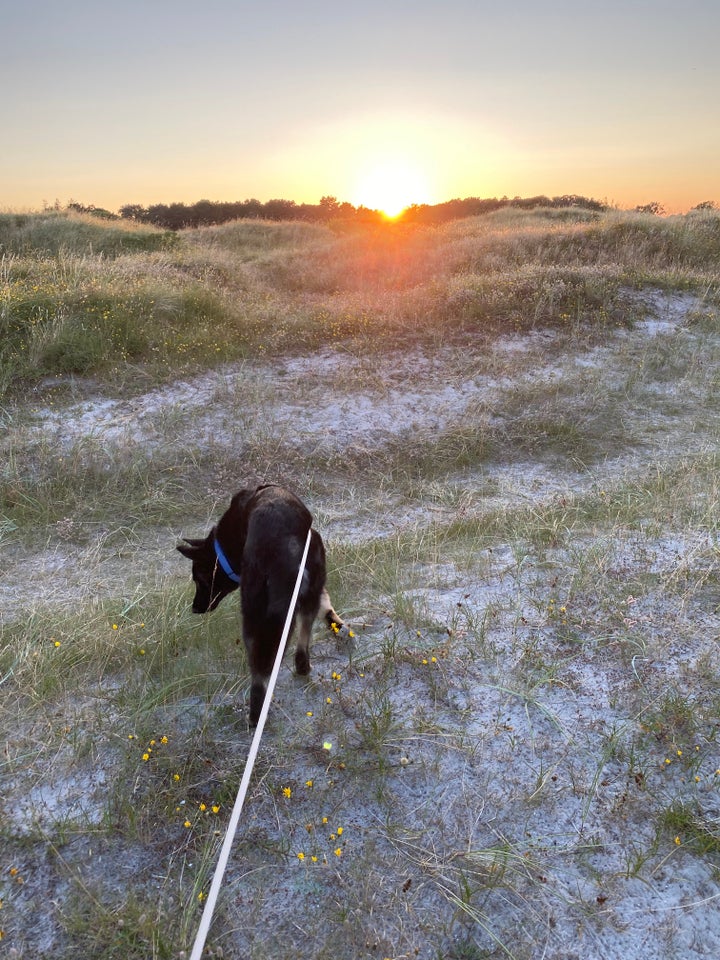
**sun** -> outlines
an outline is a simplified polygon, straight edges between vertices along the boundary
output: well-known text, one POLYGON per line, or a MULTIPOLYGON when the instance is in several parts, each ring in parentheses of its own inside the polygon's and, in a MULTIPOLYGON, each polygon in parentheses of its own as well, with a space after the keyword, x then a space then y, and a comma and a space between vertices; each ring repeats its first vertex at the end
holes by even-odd
POLYGON ((428 179, 419 168, 401 159, 388 158, 367 165, 359 173, 353 201, 357 205, 380 211, 388 218, 393 219, 409 206, 429 202, 430 191, 428 179))

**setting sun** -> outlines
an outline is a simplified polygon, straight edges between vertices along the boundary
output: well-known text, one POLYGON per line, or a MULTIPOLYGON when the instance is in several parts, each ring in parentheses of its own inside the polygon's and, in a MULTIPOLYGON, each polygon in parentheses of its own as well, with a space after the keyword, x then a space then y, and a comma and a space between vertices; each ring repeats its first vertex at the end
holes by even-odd
POLYGON ((394 218, 410 205, 431 202, 428 180, 421 171, 399 159, 387 159, 368 166, 360 173, 355 191, 355 203, 382 212, 389 218, 394 218))

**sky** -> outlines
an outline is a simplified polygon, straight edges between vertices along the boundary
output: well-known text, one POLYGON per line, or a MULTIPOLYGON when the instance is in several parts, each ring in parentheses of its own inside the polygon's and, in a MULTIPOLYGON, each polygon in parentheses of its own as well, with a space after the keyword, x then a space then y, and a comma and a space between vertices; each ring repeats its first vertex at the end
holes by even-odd
POLYGON ((657 201, 671 214, 708 200, 720 201, 720 0, 439 0, 365 0, 346 4, 339 0, 122 0, 0 0, 0 210, 23 211, 74 201, 115 211, 125 204, 286 199, 317 204, 323 195, 388 211, 413 203, 436 203, 455 198, 579 194, 625 208, 657 201))

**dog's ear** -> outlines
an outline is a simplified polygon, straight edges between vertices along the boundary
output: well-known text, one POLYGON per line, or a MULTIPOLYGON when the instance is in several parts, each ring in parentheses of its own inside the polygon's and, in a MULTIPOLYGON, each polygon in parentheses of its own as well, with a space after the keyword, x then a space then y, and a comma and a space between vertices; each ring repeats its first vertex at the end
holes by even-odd
POLYGON ((247 504, 257 491, 258 487, 253 487, 255 488, 243 489, 234 494, 231 500, 231 509, 237 510, 240 514, 242 512, 247 504))
POLYGON ((183 555, 189 559, 194 560, 204 553, 207 546, 207 539, 193 539, 183 538, 184 543, 177 545, 176 549, 183 555))

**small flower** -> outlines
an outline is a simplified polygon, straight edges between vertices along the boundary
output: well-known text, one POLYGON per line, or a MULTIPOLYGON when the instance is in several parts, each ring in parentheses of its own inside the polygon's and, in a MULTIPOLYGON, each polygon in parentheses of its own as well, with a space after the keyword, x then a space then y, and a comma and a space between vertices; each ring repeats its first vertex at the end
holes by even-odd
POLYGON ((334 850, 334 853, 337 858, 338 857, 342 856, 342 848, 338 847, 334 850))
POLYGON ((179 774, 177 773, 176 772, 173 776, 173 779, 175 782, 179 782, 180 780, 181 779, 179 774))
POLYGON ((167 736, 163 736, 161 739, 161 744, 165 744, 164 745, 168 743, 168 740, 167 736))
POLYGON ((313 711, 307 711, 306 716, 311 717, 313 716, 313 711))
POLYGON ((190 821, 186 819, 184 822, 184 827, 189 829, 192 825, 190 821))
POLYGON ((311 861, 314 863, 318 862, 318 860, 317 856, 313 855, 311 857, 311 861))
POLYGON ((328 822, 328 818, 327 817, 323 817, 322 820, 322 822, 325 826, 328 822))
POLYGON ((216 804, 214 805, 213 805, 211 809, 213 813, 214 814, 218 814, 220 810, 220 805, 216 804))
POLYGON ((326 699, 326 703, 328 704, 332 704, 332 699, 331 697, 327 697, 326 699))
POLYGON ((677 752, 677 756, 680 757, 682 756, 682 750, 678 749, 677 752))
POLYGON ((299 852, 297 855, 297 859, 302 862, 305 858, 305 854, 303 852, 299 852))
POLYGON ((348 633, 348 637, 352 640, 355 636, 354 632, 351 630, 349 630, 348 633))
POLYGON ((282 787, 282 792, 285 797, 289 799, 291 797, 292 793, 292 789, 289 787, 284 787, 283 789, 282 787))
POLYGON ((314 784, 313 780, 311 779, 310 779, 306 781, 305 784, 308 788, 312 788, 314 784))
POLYGON ((144 752, 142 756, 142 760, 145 762, 149 761, 150 757, 150 755, 148 752, 144 752))
POLYGON ((679 836, 676 836, 674 839, 674 843, 679 846, 680 844, 681 846, 681 840, 679 836))
POLYGON ((61 641, 57 640, 55 640, 54 643, 55 648, 59 648, 61 645, 61 641))
POLYGON ((199 809, 201 812, 205 812, 207 809, 207 807, 205 803, 204 802, 199 804, 199 809))
POLYGON ((198 893, 198 900, 199 902, 203 902, 206 898, 206 894, 202 891, 198 893))
POLYGON ((343 831, 343 827, 338 827, 336 831, 337 835, 340 836, 342 835, 343 831))

